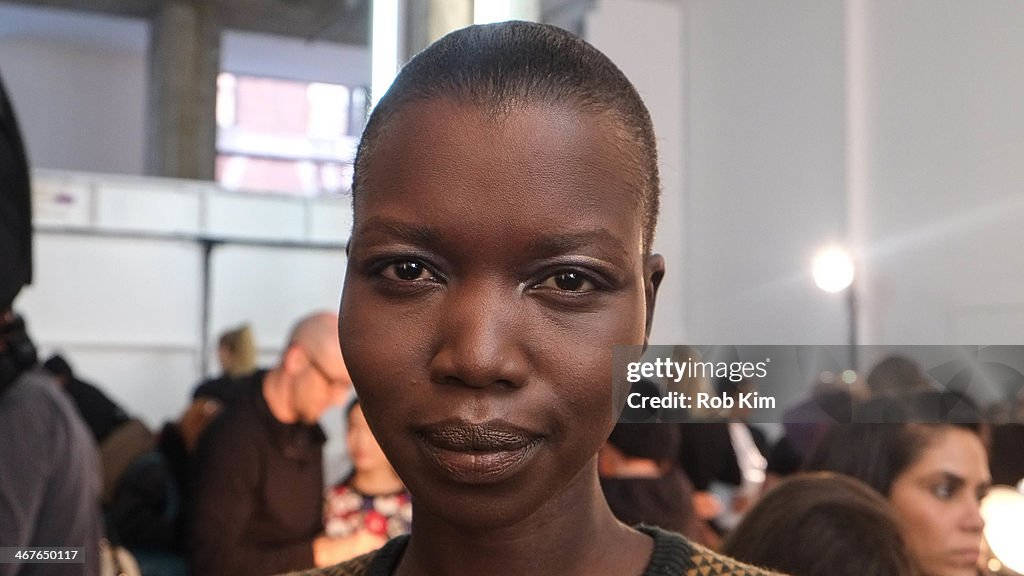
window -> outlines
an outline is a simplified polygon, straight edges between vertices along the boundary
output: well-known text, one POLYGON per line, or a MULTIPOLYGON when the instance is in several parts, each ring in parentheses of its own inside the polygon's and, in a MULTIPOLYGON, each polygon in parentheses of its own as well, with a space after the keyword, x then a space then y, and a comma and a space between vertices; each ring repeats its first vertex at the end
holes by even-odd
POLYGON ((218 125, 216 179, 224 188, 282 192, 308 196, 349 193, 354 155, 367 110, 367 88, 323 83, 311 83, 222 73, 218 76, 216 113, 218 125))

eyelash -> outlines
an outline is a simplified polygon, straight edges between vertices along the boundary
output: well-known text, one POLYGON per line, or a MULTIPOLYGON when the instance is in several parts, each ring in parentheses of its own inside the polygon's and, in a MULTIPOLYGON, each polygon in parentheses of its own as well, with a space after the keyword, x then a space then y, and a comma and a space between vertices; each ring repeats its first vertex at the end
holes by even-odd
MULTIPOLYGON (((606 283, 601 281, 596 274, 571 267, 565 267, 552 270, 548 272, 537 282, 530 283, 529 288, 537 290, 544 290, 570 297, 579 297, 606 289, 606 283), (558 277, 574 276, 576 280, 582 283, 586 288, 579 290, 562 289, 557 286, 558 277), (552 286, 544 286, 553 279, 556 285, 552 286)), ((436 284, 443 284, 446 279, 435 271, 434 267, 418 258, 398 258, 387 260, 373 264, 370 270, 371 274, 393 285, 429 283, 436 284), (422 271, 430 276, 426 278, 403 279, 395 270, 397 266, 410 265, 422 267, 422 271), (389 277, 388 271, 393 272, 389 277)))
POLYGON ((398 283, 424 282, 429 281, 437 283, 442 283, 438 275, 431 266, 417 259, 402 259, 388 261, 375 267, 375 273, 387 280, 398 283), (406 279, 399 276, 396 272, 393 278, 390 278, 385 274, 390 271, 394 271, 397 266, 408 265, 416 266, 421 268, 421 275, 424 271, 430 276, 424 279, 418 278, 406 279))

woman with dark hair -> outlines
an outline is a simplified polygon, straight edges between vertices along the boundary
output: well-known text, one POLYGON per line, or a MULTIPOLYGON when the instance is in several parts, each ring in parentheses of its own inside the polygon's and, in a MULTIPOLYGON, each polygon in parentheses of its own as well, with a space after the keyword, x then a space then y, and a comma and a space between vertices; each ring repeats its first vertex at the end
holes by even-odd
POLYGON ((411 497, 370 430, 357 399, 349 404, 346 413, 346 443, 353 472, 328 491, 324 508, 326 535, 340 540, 337 551, 337 561, 346 560, 381 547, 389 538, 408 533, 412 515, 411 497))
POLYGON ((379 551, 318 572, 336 575, 608 575, 763 574, 658 528, 630 528, 617 520, 600 492, 596 454, 615 424, 614 398, 625 396, 627 382, 612 386, 612 352, 615 345, 645 346, 665 262, 652 252, 659 193, 655 140, 650 117, 634 87, 606 56, 568 32, 542 24, 508 22, 457 30, 414 57, 372 112, 356 155, 353 189, 354 221, 339 320, 341 342, 368 424, 417 503, 410 536, 394 538, 379 551))
POLYGON ((866 402, 854 411, 854 423, 834 425, 804 465, 806 469, 840 472, 863 481, 887 498, 895 512, 911 555, 924 576, 974 576, 977 572, 984 522, 980 514, 980 503, 991 483, 987 453, 980 435, 981 417, 969 400, 961 395, 935 392, 924 392, 900 398, 877 398, 866 402))
POLYGON ((912 576, 917 573, 905 547, 898 523, 887 501, 862 482, 843 475, 827 473, 797 474, 784 480, 764 495, 729 536, 723 547, 723 552, 739 560, 800 576, 912 576))

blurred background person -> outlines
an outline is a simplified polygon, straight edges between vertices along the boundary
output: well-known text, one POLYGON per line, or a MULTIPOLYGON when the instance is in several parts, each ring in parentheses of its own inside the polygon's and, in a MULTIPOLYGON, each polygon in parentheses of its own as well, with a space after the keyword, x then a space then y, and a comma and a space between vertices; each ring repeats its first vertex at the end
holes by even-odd
POLYGON ((253 332, 249 325, 243 325, 225 332, 218 339, 217 353, 222 372, 219 376, 204 381, 197 386, 193 393, 193 399, 210 398, 217 400, 223 403, 229 402, 238 391, 242 378, 251 374, 257 369, 257 354, 253 332))
POLYGON ((57 354, 52 356, 43 363, 43 368, 55 377, 72 400, 78 411, 95 438, 97 444, 101 444, 112 431, 130 419, 124 410, 114 402, 101 390, 94 385, 77 377, 74 373, 71 366, 63 356, 57 354))
POLYGON ((898 521, 886 500, 860 481, 839 474, 816 473, 796 475, 784 480, 762 497, 727 538, 723 547, 723 553, 745 562, 789 574, 804 576, 913 576, 918 573, 906 550, 898 521))
POLYGON ((884 358, 875 365, 869 373, 867 379, 867 385, 869 392, 872 396, 896 396, 932 390, 934 389, 930 379, 923 371, 918 363, 906 357, 898 355, 892 355, 884 358))
POLYGON ((342 560, 352 558, 380 547, 389 539, 410 532, 413 511, 411 496, 378 444, 364 417, 358 400, 353 400, 346 410, 347 431, 346 438, 349 457, 353 466, 352 473, 328 491, 325 506, 325 534, 339 540, 338 557, 342 560))
POLYGON ((863 481, 887 499, 893 507, 911 556, 924 576, 973 576, 977 574, 984 524, 980 511, 980 503, 991 483, 987 452, 980 435, 980 415, 962 396, 935 392, 925 392, 900 398, 884 397, 872 399, 857 407, 854 414, 855 423, 833 425, 805 464, 806 469, 837 472, 863 481))
POLYGON ((714 378, 714 387, 718 396, 732 399, 734 403, 732 407, 724 410, 723 414, 728 430, 731 448, 736 460, 740 481, 738 486, 722 483, 713 483, 710 487, 723 503, 722 513, 716 518, 716 524, 727 532, 735 527, 747 509, 757 501, 765 482, 767 463, 765 456, 769 450, 767 437, 761 429, 749 423, 752 408, 738 401, 741 395, 756 392, 752 381, 744 378, 738 382, 726 377, 714 378))
POLYGON ((675 462, 679 441, 678 427, 670 424, 656 423, 620 423, 616 425, 608 439, 598 452, 598 468, 602 490, 611 510, 620 521, 631 526, 645 524, 677 532, 699 542, 706 541, 706 535, 701 528, 702 520, 696 516, 693 501, 694 490, 691 483, 675 462))
POLYGON ((238 393, 200 438, 192 469, 188 556, 193 575, 273 574, 325 564, 336 557, 337 540, 323 536, 323 500, 324 486, 322 452, 326 436, 317 421, 326 409, 340 402, 352 387, 338 341, 337 314, 327 312, 310 315, 297 322, 277 366, 267 371, 258 371, 244 378, 238 393))
POLYGON ((1002 484, 1014 486, 1024 481, 1024 387, 1015 396, 1007 402, 1009 415, 1006 420, 993 426, 992 430, 991 451, 992 458, 991 467, 994 484, 1002 484))
POLYGON ((83 562, 71 564, 21 563, 0 563, 0 576, 65 574, 93 576, 99 573, 99 546, 102 535, 100 508, 101 481, 99 460, 94 439, 67 396, 60 390, 53 377, 38 368, 35 347, 28 335, 24 321, 12 311, 14 299, 32 277, 31 211, 28 163, 13 108, 0 77, 0 440, 0 547, 74 547, 82 549, 83 562))
POLYGON ((763 489, 767 491, 774 487, 780 480, 801 470, 805 460, 828 431, 833 424, 850 422, 853 404, 868 397, 866 389, 861 386, 845 384, 837 374, 827 371, 819 374, 808 396, 784 412, 782 420, 784 433, 775 443, 767 454, 766 480, 763 489))

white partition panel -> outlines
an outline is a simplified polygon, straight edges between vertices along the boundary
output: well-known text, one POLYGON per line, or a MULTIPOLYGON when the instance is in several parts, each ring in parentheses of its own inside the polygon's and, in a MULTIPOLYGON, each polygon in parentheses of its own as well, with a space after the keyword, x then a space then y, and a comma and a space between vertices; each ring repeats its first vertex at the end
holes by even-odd
MULTIPOLYGON (((143 417, 153 428, 181 413, 195 384, 202 378, 204 353, 209 374, 219 371, 212 348, 220 331, 247 321, 253 325, 263 365, 273 365, 295 319, 315 310, 337 310, 345 266, 343 243, 351 228, 351 210, 348 198, 314 199, 227 192, 203 182, 40 170, 34 174, 34 204, 36 221, 34 285, 21 295, 16 306, 28 317, 31 332, 44 355, 62 351, 82 378, 95 382, 130 413, 143 417)), ((332 434, 339 434, 339 415, 329 418, 332 434)), ((337 460, 341 445, 330 445, 337 460)))
POLYGON ((204 232, 215 237, 284 240, 304 240, 306 226, 305 217, 305 207, 303 199, 266 194, 242 194, 225 192, 209 194, 207 200, 204 232))
POLYGON ((175 186, 176 181, 162 181, 152 184, 143 184, 133 180, 124 182, 104 182, 98 185, 95 195, 96 225, 108 229, 155 233, 197 234, 199 230, 199 217, 201 198, 199 191, 175 186))
POLYGON ((248 321, 252 326, 260 349, 278 350, 283 346, 294 321, 315 310, 337 310, 344 276, 346 263, 343 250, 321 250, 301 248, 224 245, 214 249, 212 258, 211 293, 210 341, 214 342, 223 330, 248 321))
POLYGON ((35 276, 33 285, 18 298, 17 306, 27 317, 32 335, 44 353, 60 350, 85 379, 90 379, 122 403, 128 412, 142 416, 152 427, 177 414, 184 405, 185 392, 196 378, 199 355, 201 285, 197 281, 201 268, 201 249, 193 242, 169 239, 105 237, 38 231, 35 240, 35 276))
POLYGON ((155 432, 167 421, 177 419, 187 406, 191 391, 196 382, 196 373, 198 361, 198 348, 190 346, 186 347, 161 346, 132 347, 115 343, 110 345, 58 344, 43 342, 40 348, 41 358, 45 359, 49 354, 60 353, 72 364, 77 377, 96 385, 131 415, 141 419, 155 432))
POLYGON ((321 200, 309 206, 309 239, 320 242, 330 242, 347 243, 351 234, 353 224, 351 196, 346 196, 336 199, 321 200))
POLYGON ((35 237, 36 265, 34 284, 18 299, 18 304, 33 316, 34 332, 43 339, 74 343, 118 342, 133 345, 193 345, 199 332, 200 289, 196 281, 201 265, 201 253, 196 244, 184 241, 138 238, 116 238, 40 232, 35 237))

